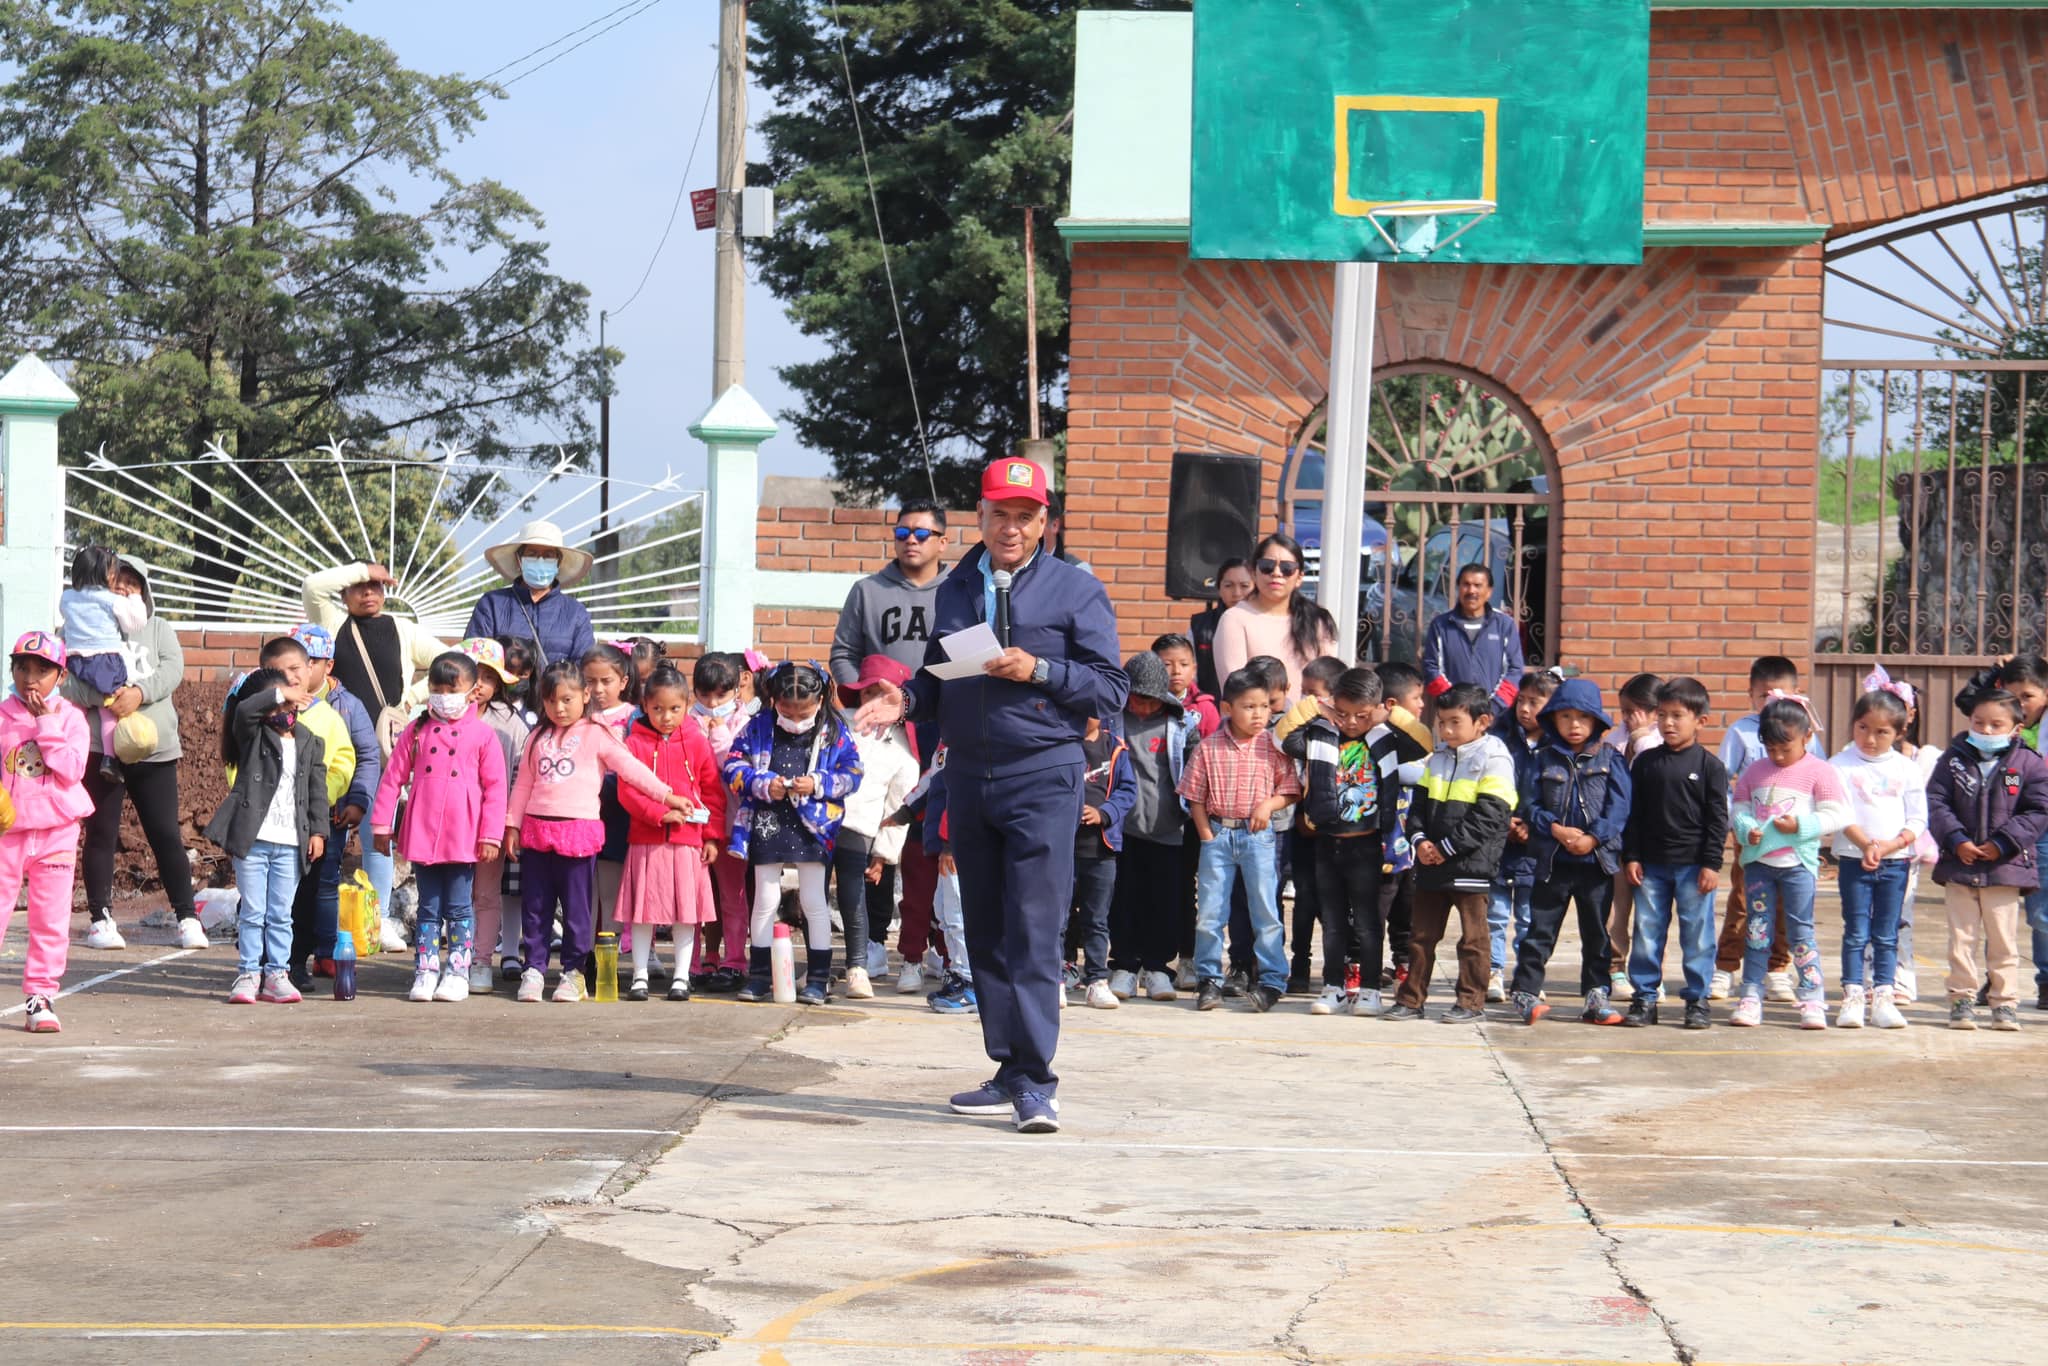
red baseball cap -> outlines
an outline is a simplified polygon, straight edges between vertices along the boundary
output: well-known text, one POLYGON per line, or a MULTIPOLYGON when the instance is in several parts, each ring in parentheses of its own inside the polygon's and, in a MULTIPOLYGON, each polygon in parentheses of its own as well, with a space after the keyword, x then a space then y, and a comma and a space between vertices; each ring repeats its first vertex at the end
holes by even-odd
POLYGON ((1044 505, 1049 505, 1047 474, 1043 467, 1031 460, 1012 457, 993 461, 986 469, 981 484, 981 497, 986 500, 1025 499, 1044 505))
POLYGON ((901 688, 911 680, 912 670, 890 657, 879 653, 867 656, 862 661, 858 678, 852 683, 841 685, 840 692, 842 705, 858 706, 861 692, 876 683, 882 682, 901 688))

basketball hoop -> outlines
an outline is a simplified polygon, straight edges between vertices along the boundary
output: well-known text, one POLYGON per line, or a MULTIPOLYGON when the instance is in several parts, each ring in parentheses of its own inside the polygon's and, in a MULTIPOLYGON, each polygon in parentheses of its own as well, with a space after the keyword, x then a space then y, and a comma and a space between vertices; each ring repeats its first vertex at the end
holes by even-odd
POLYGON ((1393 201, 1372 205, 1365 215, 1388 248, 1399 255, 1427 257, 1446 248, 1496 211, 1497 202, 1487 199, 1427 200, 1393 201), (1464 219, 1446 236, 1440 236, 1440 219, 1464 219))

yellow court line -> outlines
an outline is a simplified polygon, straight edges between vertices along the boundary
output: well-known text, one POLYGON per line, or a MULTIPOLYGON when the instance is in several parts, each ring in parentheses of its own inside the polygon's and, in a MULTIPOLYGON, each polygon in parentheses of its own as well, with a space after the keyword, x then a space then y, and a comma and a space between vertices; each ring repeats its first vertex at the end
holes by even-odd
POLYGON ((253 1333, 278 1332, 320 1332, 333 1333, 401 1331, 446 1334, 511 1333, 544 1334, 590 1334, 685 1337, 708 1340, 724 1340, 727 1335, 719 1332, 658 1325, 560 1324, 470 1324, 452 1325, 423 1321, 375 1320, 322 1322, 14 1321, 0 1321, 0 1331, 59 1332, 230 1332, 253 1333))

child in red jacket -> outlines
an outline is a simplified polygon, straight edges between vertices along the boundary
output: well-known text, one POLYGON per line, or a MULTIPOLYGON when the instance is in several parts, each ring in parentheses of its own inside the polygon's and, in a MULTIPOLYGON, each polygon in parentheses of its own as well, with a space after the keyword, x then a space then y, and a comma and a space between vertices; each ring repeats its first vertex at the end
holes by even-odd
POLYGON ((627 749, 691 806, 681 812, 622 783, 619 798, 631 819, 628 848, 617 904, 618 921, 631 929, 633 973, 627 1000, 648 1000, 648 980, 656 925, 672 926, 677 967, 668 995, 672 1002, 690 999, 688 971, 698 924, 717 920, 707 866, 717 859, 725 829, 726 799, 717 761, 702 729, 688 722, 692 691, 680 671, 659 665, 646 682, 641 699, 642 714, 627 736, 627 749))

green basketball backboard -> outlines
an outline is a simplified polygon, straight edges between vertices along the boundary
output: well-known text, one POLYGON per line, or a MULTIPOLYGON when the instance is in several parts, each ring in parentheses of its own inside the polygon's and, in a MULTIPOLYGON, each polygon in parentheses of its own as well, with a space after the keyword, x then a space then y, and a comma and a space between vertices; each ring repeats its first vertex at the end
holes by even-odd
POLYGON ((1649 0, 1203 0, 1195 6, 1191 253, 1196 258, 1541 263, 1634 263, 1640 261, 1648 83, 1649 0))

